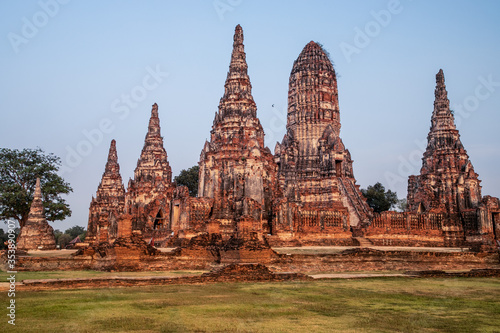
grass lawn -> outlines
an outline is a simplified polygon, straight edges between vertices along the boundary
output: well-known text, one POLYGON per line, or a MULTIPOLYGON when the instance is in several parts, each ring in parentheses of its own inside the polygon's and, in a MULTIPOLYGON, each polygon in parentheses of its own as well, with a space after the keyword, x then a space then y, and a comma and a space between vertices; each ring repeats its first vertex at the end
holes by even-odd
MULTIPOLYGON (((161 276, 172 277, 183 275, 199 275, 208 271, 152 271, 130 272, 109 272, 101 271, 86 270, 82 271, 19 271, 16 275, 16 281, 19 281, 31 279, 55 279, 78 278, 87 278, 110 277, 133 277, 154 276, 163 277, 161 276)), ((4 271, 0 271, 0 282, 7 282, 7 277, 11 276, 4 271)))
MULTIPOLYGON (((219 332, 453 332, 500 332, 500 278, 444 278, 440 279, 372 278, 373 279, 277 283, 233 283, 223 284, 159 286, 88 290, 70 290, 33 292, 23 291, 16 293, 16 327, 9 326, 4 313, 0 327, 1 332, 219 332)), ((0 302, 4 312, 8 299, 6 293, 0 293, 0 302)))

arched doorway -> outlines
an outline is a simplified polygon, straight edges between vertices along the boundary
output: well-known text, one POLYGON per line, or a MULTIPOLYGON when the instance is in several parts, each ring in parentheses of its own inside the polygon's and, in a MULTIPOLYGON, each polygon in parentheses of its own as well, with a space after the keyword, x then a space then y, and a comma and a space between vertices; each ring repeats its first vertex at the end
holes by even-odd
POLYGON ((154 221, 153 228, 154 230, 159 229, 163 229, 165 226, 164 222, 165 222, 164 214, 162 210, 163 209, 160 209, 157 214, 154 221))

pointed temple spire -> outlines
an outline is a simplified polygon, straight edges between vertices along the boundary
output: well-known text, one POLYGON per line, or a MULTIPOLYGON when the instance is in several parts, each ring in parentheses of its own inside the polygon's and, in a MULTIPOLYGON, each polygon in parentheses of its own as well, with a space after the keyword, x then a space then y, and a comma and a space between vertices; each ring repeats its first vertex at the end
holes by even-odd
POLYGON ((142 182, 146 181, 150 183, 155 183, 158 181, 165 182, 165 185, 170 185, 172 178, 172 172, 167 157, 167 153, 164 147, 163 139, 161 135, 160 122, 158 114, 158 106, 155 102, 152 107, 150 120, 149 121, 148 131, 146 135, 144 145, 134 173, 134 182, 142 182))
POLYGON ((244 215, 259 216, 257 225, 262 225, 261 217, 265 220, 266 226, 270 217, 265 209, 271 205, 271 195, 275 189, 276 172, 272 154, 264 144, 264 132, 256 113, 257 108, 251 93, 251 85, 247 70, 246 56, 244 51, 242 27, 238 25, 235 29, 233 48, 229 69, 225 83, 225 90, 219 104, 219 111, 215 116, 211 132, 211 139, 205 145, 200 155, 199 187, 198 197, 214 198, 213 213, 212 217, 216 219, 229 220, 234 223, 244 215), (250 205, 256 209, 253 215, 249 213, 249 202, 254 203, 250 205))
POLYGON ((426 150, 423 155, 422 164, 420 175, 409 177, 407 202, 409 211, 455 212, 477 207, 481 199, 481 192, 480 181, 461 142, 459 132, 456 128, 453 113, 450 111, 443 71, 441 68, 436 76, 436 82, 434 108, 431 119, 431 127, 427 138, 428 142, 426 150))
POLYGON ((55 239, 53 229, 46 220, 44 208, 42 200, 42 195, 40 182, 40 178, 37 177, 33 200, 31 204, 28 218, 20 233, 17 242, 17 248, 24 250, 48 250, 56 248, 55 239))
POLYGON ((110 148, 109 150, 108 157, 105 169, 105 175, 117 174, 121 177, 119 171, 119 167, 117 154, 116 147, 116 141, 113 139, 111 142, 110 148))
POLYGON ((241 26, 237 25, 235 29, 233 47, 229 69, 225 84, 225 92, 219 103, 219 117, 216 117, 215 121, 220 121, 221 117, 235 113, 242 115, 247 115, 251 117, 256 117, 256 106, 251 93, 252 86, 247 72, 248 68, 246 61, 246 56, 243 43, 243 31, 241 26))
POLYGON ((123 213, 125 202, 125 190, 120 173, 120 166, 119 168, 116 146, 116 142, 113 138, 110 145, 106 166, 96 193, 96 197, 92 199, 89 210, 89 218, 86 238, 85 242, 92 243, 96 242, 98 243, 109 242, 110 239, 116 238, 117 229, 116 222, 117 217, 123 213))
POLYGON ((450 109, 450 103, 447 96, 447 92, 445 84, 444 74, 441 68, 436 75, 436 83, 435 94, 434 109, 431 120, 431 130, 435 131, 438 130, 455 130, 454 117, 450 109))
POLYGON ((152 107, 150 121, 149 120, 148 132, 146 136, 146 142, 151 143, 157 143, 159 137, 161 140, 161 136, 160 123, 158 113, 158 106, 155 102, 152 107))
POLYGON ((125 210, 126 214, 130 214, 134 220, 139 221, 139 223, 133 225, 133 230, 142 232, 146 235, 152 236, 159 224, 161 224, 163 229, 168 223, 168 218, 170 215, 170 202, 172 199, 175 185, 172 181, 172 171, 168 161, 167 154, 161 134, 158 106, 155 102, 152 107, 148 128, 143 148, 134 173, 134 178, 129 180, 128 188, 126 198, 125 210))
POLYGON ((436 75, 436 82, 434 108, 431 119, 431 127, 428 136, 428 146, 427 150, 434 150, 440 148, 454 148, 463 149, 458 130, 456 128, 454 121, 454 116, 450 108, 450 103, 447 94, 443 70, 441 68, 436 75))
POLYGON ((35 189, 34 194, 34 198, 32 203, 32 207, 35 206, 37 210, 38 209, 44 206, 41 206, 42 202, 42 196, 40 182, 40 178, 37 178, 36 181, 35 189))

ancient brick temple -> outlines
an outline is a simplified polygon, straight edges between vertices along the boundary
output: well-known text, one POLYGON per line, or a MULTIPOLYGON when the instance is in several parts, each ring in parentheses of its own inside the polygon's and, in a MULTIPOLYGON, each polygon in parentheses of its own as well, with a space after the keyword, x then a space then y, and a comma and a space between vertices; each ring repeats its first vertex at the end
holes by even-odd
POLYGON ((146 242, 157 246, 182 245, 182 256, 214 259, 220 262, 227 258, 256 258, 269 261, 275 255, 267 246, 280 244, 353 245, 352 231, 363 233, 375 245, 450 246, 469 244, 489 244, 500 232, 500 201, 496 198, 482 197, 480 183, 459 137, 449 105, 442 70, 438 74, 432 125, 420 175, 410 177, 408 191, 409 212, 374 214, 362 196, 353 174, 353 162, 340 137, 340 118, 336 74, 328 55, 319 44, 312 42, 306 45, 293 65, 289 82, 287 131, 281 143, 277 143, 274 157, 264 143, 264 132, 257 115, 257 107, 252 95, 241 26, 237 25, 234 33, 232 54, 222 97, 207 141, 200 154, 198 198, 190 197, 188 189, 172 182, 172 174, 161 134, 157 104, 153 105, 144 145, 134 173, 125 193, 119 170, 116 152, 116 143, 112 141, 105 171, 89 211, 88 241, 94 246, 88 253, 99 253, 101 244, 115 244, 106 250, 112 255, 128 257, 130 248, 136 256, 154 253, 146 242))
POLYGON ((409 210, 403 213, 385 212, 375 217, 366 234, 371 241, 378 245, 475 246, 493 248, 493 239, 498 237, 500 229, 500 199, 488 196, 482 197, 480 182, 464 147, 454 121, 454 116, 449 106, 443 71, 441 69, 436 76, 435 98, 427 147, 423 155, 420 176, 409 176, 407 201, 409 210))
POLYGON ((441 69, 436 76, 436 82, 434 108, 431 119, 431 127, 428 136, 428 144, 423 156, 420 176, 409 176, 407 201, 409 211, 421 213, 427 212, 434 213, 444 213, 448 215, 448 219, 444 223, 443 229, 448 232, 449 237, 463 237, 463 230, 468 234, 479 234, 492 233, 494 229, 494 223, 495 213, 481 213, 481 210, 496 210, 490 199, 489 209, 487 202, 483 202, 480 182, 467 153, 460 139, 460 135, 455 125, 454 116, 449 106, 443 71, 441 69))
POLYGON ((280 213, 276 220, 276 228, 282 232, 315 232, 338 233, 352 226, 367 225, 372 213, 361 193, 354 177, 351 157, 340 137, 340 119, 336 75, 332 64, 328 56, 320 45, 312 41, 306 45, 293 65, 289 81, 287 131, 281 144, 277 142, 275 150, 275 160, 279 169, 279 181, 286 200, 280 203, 280 213))
POLYGON ((442 69, 436 76, 436 82, 434 108, 431 119, 431 127, 428 136, 428 144, 423 156, 420 176, 410 176, 408 186, 408 210, 413 211, 423 212, 427 211, 443 212, 441 211, 458 212, 473 208, 477 208, 481 200, 481 189, 480 182, 460 138, 459 133, 455 126, 453 113, 450 109, 442 69))
POLYGON ((211 217, 212 226, 227 233, 238 230, 237 224, 242 228, 249 228, 256 232, 270 232, 271 212, 272 201, 276 192, 276 166, 273 160, 273 156, 268 148, 264 146, 264 134, 263 129, 256 114, 257 108, 251 93, 251 85, 247 70, 246 56, 244 51, 242 27, 238 25, 235 30, 233 48, 229 69, 226 80, 224 94, 220 101, 211 130, 210 141, 206 142, 200 156, 199 186, 198 197, 213 198, 213 207, 211 217))
POLYGON ((130 215, 132 222, 132 229, 141 231, 147 237, 152 237, 156 235, 163 238, 168 233, 170 217, 170 203, 172 199, 175 186, 172 182, 172 174, 161 134, 160 123, 157 104, 155 103, 152 108, 147 132, 144 145, 134 173, 134 178, 129 180, 125 203, 125 212, 130 215))
POLYGON ((21 250, 50 250, 56 248, 55 238, 54 236, 53 229, 46 220, 42 200, 42 195, 40 183, 40 179, 37 177, 33 201, 32 201, 28 218, 17 239, 17 248, 21 250))
POLYGON ((111 242, 117 237, 118 227, 118 220, 124 211, 125 201, 125 191, 120 172, 116 148, 116 141, 112 139, 110 147, 107 161, 102 178, 97 190, 95 198, 92 198, 89 210, 89 216, 87 232, 85 241, 89 243, 99 242, 111 242))

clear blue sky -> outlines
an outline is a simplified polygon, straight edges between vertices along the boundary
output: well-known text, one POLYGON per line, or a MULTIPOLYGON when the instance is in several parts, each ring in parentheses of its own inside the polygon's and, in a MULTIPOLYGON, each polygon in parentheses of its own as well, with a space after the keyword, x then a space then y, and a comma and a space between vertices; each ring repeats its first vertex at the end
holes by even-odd
POLYGON ((482 182, 484 195, 500 196, 500 133, 500 1, 258 1, 243 0, 191 1, 70 1, 0 1, 0 103, 1 117, 0 146, 19 149, 40 147, 61 157, 65 165, 70 160, 73 170, 62 175, 75 189, 67 198, 74 215, 65 221, 54 223, 54 227, 63 230, 75 224, 87 227, 88 207, 102 176, 111 139, 116 139, 121 172, 126 187, 143 145, 152 103, 158 103, 163 137, 174 175, 198 162, 200 152, 209 134, 228 70, 234 27, 239 23, 243 26, 249 72, 259 116, 266 133, 266 143, 272 151, 285 132, 288 81, 293 62, 307 43, 312 40, 322 43, 331 56, 338 74, 339 97, 342 127, 341 136, 354 161, 354 174, 362 188, 379 181, 402 197, 406 196, 407 176, 419 173, 423 146, 429 129, 434 97, 435 75, 441 67, 444 71, 450 100, 458 119, 462 141, 482 182), (78 149, 85 153, 76 158, 67 152, 78 149), (84 135, 94 134, 92 144, 84 135))

